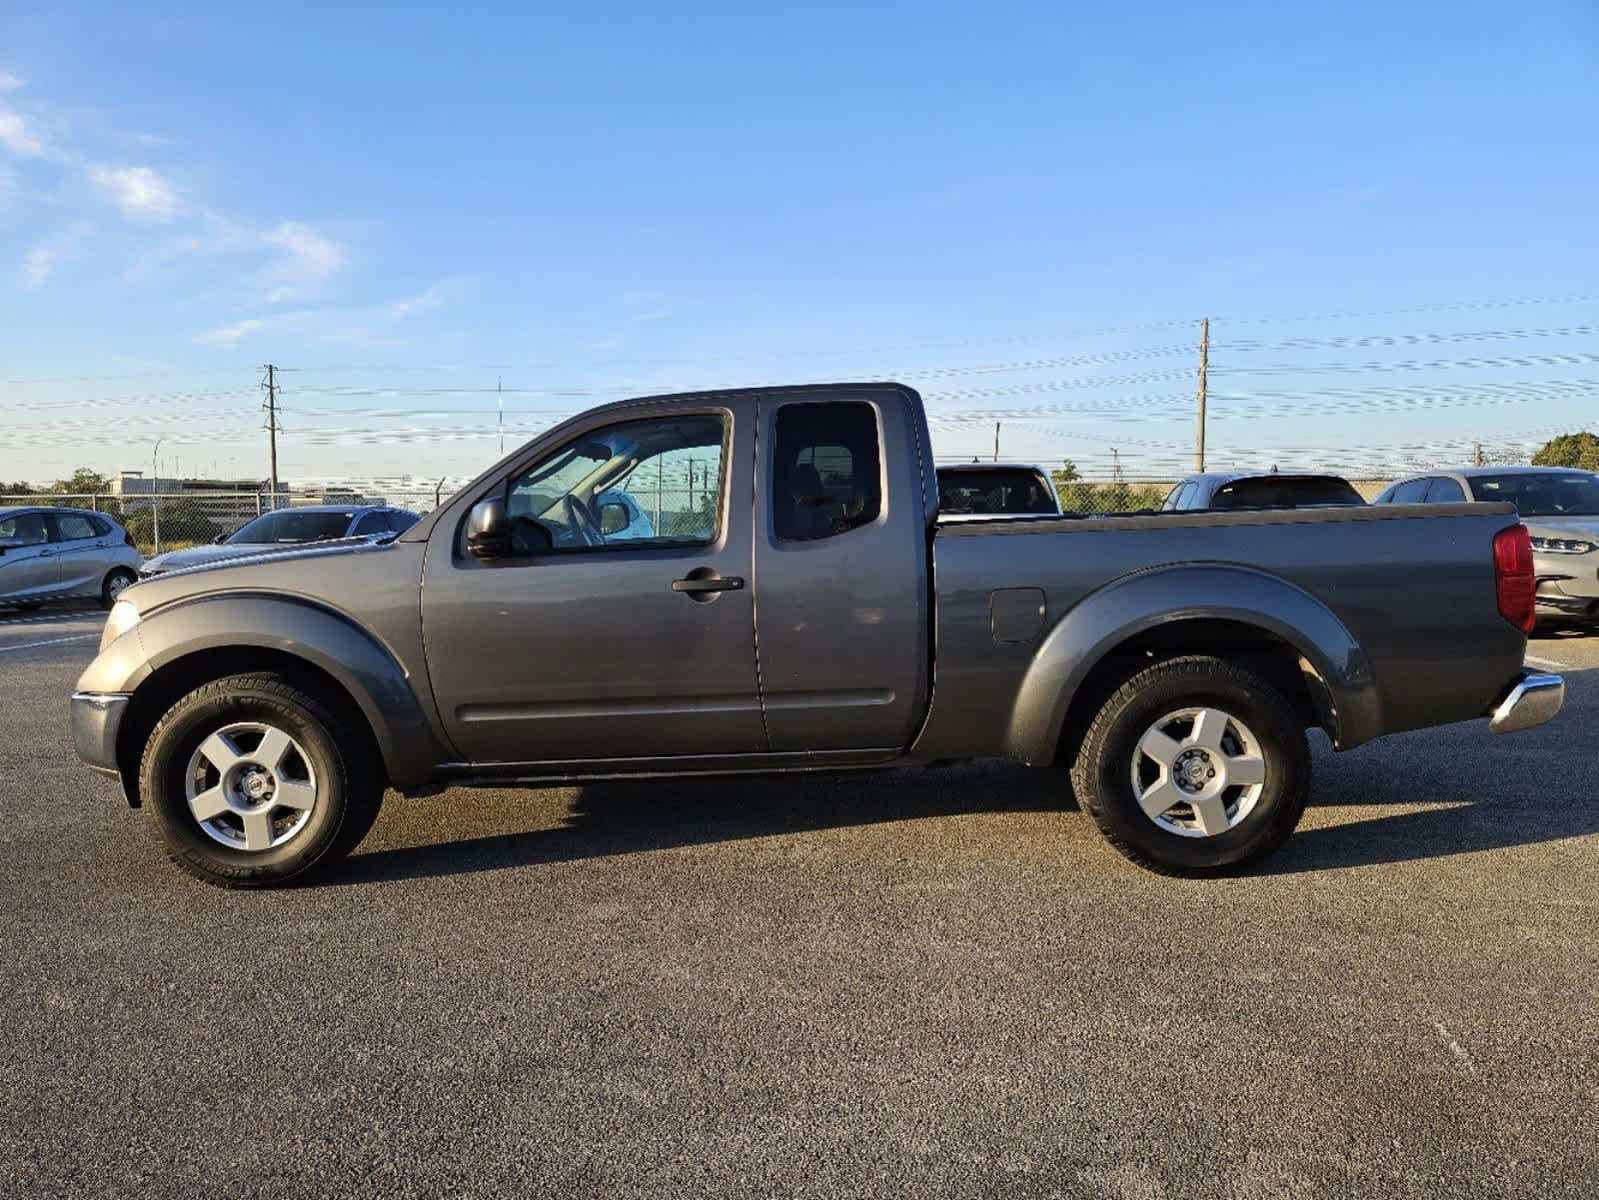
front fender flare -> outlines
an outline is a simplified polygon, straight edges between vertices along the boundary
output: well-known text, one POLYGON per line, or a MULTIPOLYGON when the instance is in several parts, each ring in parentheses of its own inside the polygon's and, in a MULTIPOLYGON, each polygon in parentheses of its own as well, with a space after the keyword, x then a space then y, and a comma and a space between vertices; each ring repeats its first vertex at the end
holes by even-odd
POLYGON ((1381 701, 1369 661, 1349 630, 1321 601, 1293 583, 1254 567, 1231 564, 1168 566, 1125 576, 1082 599, 1058 622, 1044 640, 1023 678, 1006 737, 1008 754, 1034 763, 1053 760, 1071 701, 1093 668, 1125 641, 1159 626, 1190 620, 1223 620, 1259 628, 1294 647, 1310 664, 1324 684, 1330 704, 1335 745, 1346 749, 1376 736, 1381 730, 1381 701))
POLYGON ((413 676, 382 641, 346 615, 302 597, 281 594, 232 592, 200 596, 159 607, 106 649, 79 681, 79 690, 137 695, 137 690, 186 657, 209 651, 250 648, 272 650, 307 662, 333 678, 353 698, 373 732, 391 783, 402 790, 429 781, 446 754, 413 683, 413 676), (137 639, 139 654, 125 644, 137 639))

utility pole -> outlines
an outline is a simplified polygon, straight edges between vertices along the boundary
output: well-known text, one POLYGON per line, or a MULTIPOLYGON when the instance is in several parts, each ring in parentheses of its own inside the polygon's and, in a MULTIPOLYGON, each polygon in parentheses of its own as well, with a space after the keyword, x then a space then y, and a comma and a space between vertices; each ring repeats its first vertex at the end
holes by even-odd
POLYGON ((1202 319, 1202 332, 1198 380, 1196 446, 1195 459, 1197 473, 1205 472, 1205 452, 1208 357, 1209 335, 1209 321, 1207 317, 1202 319))
POLYGON ((999 461, 1000 445, 1000 438, 1001 422, 996 421, 995 428, 995 437, 994 444, 993 461, 997 463, 999 461))
POLYGON ((1119 449, 1112 447, 1111 451, 1113 458, 1113 481, 1119 483, 1121 480, 1121 469, 1119 463, 1119 449))
POLYGON ((154 553, 159 556, 161 544, 159 520, 159 503, 158 488, 159 472, 158 457, 159 447, 164 438, 157 438, 152 453, 151 501, 152 509, 154 548, 154 553))
POLYGON ((1474 465, 1479 467, 1483 465, 1483 458, 1482 447, 1480 441, 1474 442, 1473 459, 1474 465))
POLYGON ((502 457, 504 452, 503 394, 501 377, 497 376, 497 383, 496 387, 498 406, 498 419, 499 451, 502 457))
POLYGON ((271 508, 276 511, 279 487, 277 461, 276 438, 278 432, 275 375, 275 366, 267 363, 263 368, 267 373, 266 379, 263 385, 267 392, 266 409, 268 415, 266 427, 269 433, 269 449, 271 508))

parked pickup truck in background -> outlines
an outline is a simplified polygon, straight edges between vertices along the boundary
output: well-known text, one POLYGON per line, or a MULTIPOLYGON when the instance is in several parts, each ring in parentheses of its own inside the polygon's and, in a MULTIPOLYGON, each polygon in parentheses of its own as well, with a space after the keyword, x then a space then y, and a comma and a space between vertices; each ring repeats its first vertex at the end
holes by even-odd
POLYGON ((1348 750, 1384 733, 1482 717, 1503 733, 1548 720, 1561 706, 1562 680, 1522 670, 1534 602, 1531 548, 1510 504, 1441 505, 1076 518, 1044 515, 942 523, 927 423, 917 393, 892 383, 694 393, 616 403, 573 418, 502 460, 413 528, 376 543, 326 547, 155 577, 124 592, 70 706, 77 752, 148 810, 174 861, 202 879, 243 887, 280 883, 349 851, 371 826, 386 784, 402 792, 635 775, 844 770, 986 756, 1067 767, 1080 804, 1121 852, 1155 871, 1198 876, 1240 869, 1278 847, 1299 821, 1310 787, 1309 727, 1348 750))
POLYGON ((1366 502, 1348 481, 1338 476, 1313 474, 1279 474, 1274 471, 1269 473, 1216 472, 1192 475, 1179 482, 1168 495, 1162 506, 1163 511, 1182 510, 1234 511, 1247 509, 1300 508, 1335 506, 1361 506, 1366 502))
POLYGON ((937 468, 938 500, 940 517, 994 515, 1057 514, 1061 512, 1058 495, 1047 474, 1037 465, 993 462, 943 465, 937 468))

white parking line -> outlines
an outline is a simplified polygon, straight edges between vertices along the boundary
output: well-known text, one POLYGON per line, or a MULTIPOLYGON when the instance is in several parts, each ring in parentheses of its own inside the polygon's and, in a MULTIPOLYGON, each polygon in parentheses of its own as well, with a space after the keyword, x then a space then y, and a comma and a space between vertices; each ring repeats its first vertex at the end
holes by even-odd
POLYGON ((0 628, 8 628, 22 626, 58 623, 95 618, 101 614, 84 611, 44 615, 7 616, 0 613, 0 628))
POLYGON ((88 633, 72 636, 52 639, 12 646, 0 646, 0 653, 8 653, 78 641, 87 640, 100 637, 99 633, 88 633))
POLYGON ((1528 654, 1524 656, 1526 662, 1539 666, 1566 669, 1575 669, 1571 664, 1528 654))

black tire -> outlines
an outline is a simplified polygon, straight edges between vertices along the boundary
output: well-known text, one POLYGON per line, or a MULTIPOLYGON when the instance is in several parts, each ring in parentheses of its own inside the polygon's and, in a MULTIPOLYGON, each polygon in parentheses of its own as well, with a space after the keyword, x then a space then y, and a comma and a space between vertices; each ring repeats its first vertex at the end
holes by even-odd
POLYGON ((1303 813, 1309 794, 1311 763, 1306 733, 1293 707, 1266 680, 1228 661, 1204 655, 1165 660, 1132 676, 1106 700, 1084 738, 1071 773, 1076 797, 1111 845, 1134 863, 1162 875, 1205 877, 1235 873, 1269 855, 1292 833, 1303 813), (1167 831, 1141 809, 1133 787, 1134 754, 1145 732, 1165 715, 1189 707, 1212 707, 1245 724, 1255 736, 1266 765, 1259 797, 1241 821, 1216 836, 1193 837, 1167 831))
POLYGON ((228 677, 205 684, 180 699, 157 723, 146 745, 140 769, 140 797, 171 860, 182 869, 207 882, 233 889, 283 885, 342 859, 365 837, 378 813, 384 788, 381 766, 368 732, 343 713, 343 706, 332 703, 292 679, 270 672, 228 677), (303 827, 278 846, 256 851, 232 848, 210 836, 190 810, 184 775, 197 748, 211 733, 237 722, 261 722, 287 733, 302 749, 315 780, 315 802, 303 827))
POLYGON ((100 597, 100 603, 103 609, 109 610, 115 601, 114 590, 121 591, 115 587, 117 581, 121 581, 124 587, 137 581, 137 575, 132 571, 126 568, 115 568, 107 574, 103 582, 100 597))

